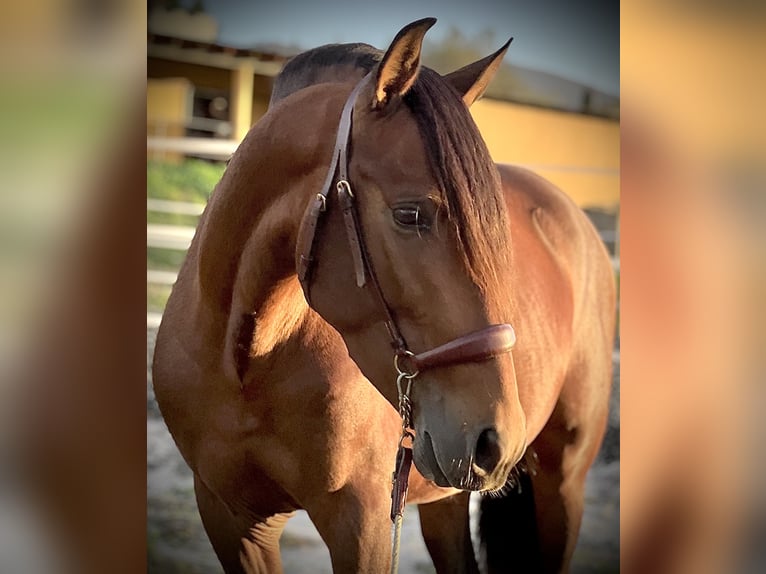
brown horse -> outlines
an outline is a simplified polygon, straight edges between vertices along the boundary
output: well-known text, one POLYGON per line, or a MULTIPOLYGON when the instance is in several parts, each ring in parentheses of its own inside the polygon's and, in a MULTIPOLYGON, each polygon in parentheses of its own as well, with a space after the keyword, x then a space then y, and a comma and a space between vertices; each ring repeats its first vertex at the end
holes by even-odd
POLYGON ((433 366, 413 379, 414 468, 409 478, 409 502, 418 504, 424 538, 438 572, 505 571, 517 565, 523 571, 566 572, 576 541, 582 512, 585 475, 598 450, 606 424, 614 321, 614 288, 610 263, 598 236, 584 214, 559 190, 531 172, 508 166, 495 167, 468 110, 495 73, 507 48, 445 77, 419 65, 422 40, 433 18, 405 26, 384 54, 364 45, 328 46, 294 57, 277 79, 270 109, 244 139, 211 197, 165 311, 156 346, 153 377, 157 401, 179 449, 194 472, 198 507, 213 547, 227 572, 280 572, 279 537, 291 512, 305 508, 330 551, 334 572, 379 573, 389 569, 391 475, 401 429, 390 328, 417 354, 474 332, 484 335, 491 325, 511 323, 519 337, 514 349, 433 366), (482 556, 474 557, 468 524, 469 491, 482 491, 482 556), (334 184, 335 163, 348 172, 355 219, 349 223, 334 184), (303 250, 317 196, 329 190, 309 253, 303 250), (334 153, 333 141, 344 128, 349 129, 346 165, 334 153), (529 472, 511 472, 526 454, 536 453, 529 472), (517 488, 509 487, 509 476, 517 477, 517 488))

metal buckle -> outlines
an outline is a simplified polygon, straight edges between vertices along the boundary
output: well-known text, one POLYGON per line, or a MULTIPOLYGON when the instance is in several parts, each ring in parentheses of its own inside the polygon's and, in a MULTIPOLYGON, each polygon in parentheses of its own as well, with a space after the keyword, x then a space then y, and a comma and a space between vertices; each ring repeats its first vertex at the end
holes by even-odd
POLYGON ((409 379, 416 377, 419 373, 419 369, 409 370, 404 370, 407 368, 402 368, 399 363, 400 357, 406 357, 410 359, 415 356, 412 352, 408 350, 404 350, 399 352, 394 355, 394 365, 397 372, 399 376, 409 379))
POLYGON ((350 197, 354 197, 350 184, 347 180, 342 179, 337 182, 336 187, 338 193, 341 193, 341 191, 345 191, 350 197))

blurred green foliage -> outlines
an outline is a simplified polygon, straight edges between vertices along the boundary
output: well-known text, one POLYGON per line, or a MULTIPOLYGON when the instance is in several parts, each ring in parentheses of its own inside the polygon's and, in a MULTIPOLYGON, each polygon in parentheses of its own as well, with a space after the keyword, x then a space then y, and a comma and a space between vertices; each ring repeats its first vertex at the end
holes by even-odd
MULTIPOLYGON (((156 161, 147 161, 147 198, 205 204, 220 179, 225 169, 225 164, 193 159, 188 159, 178 164, 156 161)), ((147 247, 147 269, 159 271, 178 271, 186 255, 183 251, 168 249, 147 247)), ((199 216, 181 214, 147 211, 147 223, 178 225, 196 227, 199 216)), ((159 312, 163 310, 170 293, 170 286, 165 285, 147 284, 147 311, 159 312)))
POLYGON ((223 174, 226 164, 209 162, 202 160, 188 159, 179 164, 174 164, 156 161, 147 161, 147 197, 152 198, 192 202, 205 203, 223 174))
POLYGON ((164 309, 171 291, 171 286, 165 285, 147 284, 147 311, 161 313, 164 309))
POLYGON ((147 249, 147 268, 152 270, 165 271, 178 271, 187 254, 183 251, 172 249, 149 247, 147 249))

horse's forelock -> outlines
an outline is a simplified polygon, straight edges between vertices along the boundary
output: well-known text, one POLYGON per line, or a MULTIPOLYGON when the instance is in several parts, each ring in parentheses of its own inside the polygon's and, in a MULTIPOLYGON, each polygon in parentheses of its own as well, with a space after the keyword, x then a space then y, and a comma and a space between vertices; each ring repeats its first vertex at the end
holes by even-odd
POLYGON ((448 216, 454 227, 460 251, 464 258, 467 269, 481 289, 487 289, 497 282, 497 270, 507 267, 506 258, 510 252, 510 239, 507 211, 501 189, 497 169, 475 123, 457 91, 437 73, 427 68, 423 68, 414 87, 404 98, 414 115, 425 146, 430 168, 440 190, 448 216))

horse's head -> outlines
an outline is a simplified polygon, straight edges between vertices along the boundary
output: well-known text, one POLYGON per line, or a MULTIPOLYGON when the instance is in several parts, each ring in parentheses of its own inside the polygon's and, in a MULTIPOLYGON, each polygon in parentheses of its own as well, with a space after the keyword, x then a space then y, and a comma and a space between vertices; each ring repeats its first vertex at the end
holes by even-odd
MULTIPOLYGON (((493 325, 510 322, 512 311, 511 253, 508 220, 498 174, 467 107, 480 96, 499 65, 508 45, 494 54, 445 77, 419 65, 422 40, 433 19, 412 23, 399 33, 380 62, 358 88, 348 146, 348 174, 357 220, 344 215, 344 202, 333 178, 324 216, 313 242, 314 263, 307 292, 312 306, 340 332, 354 361, 391 404, 398 405, 391 336, 385 327, 388 309, 409 350, 418 354, 493 325), (354 257, 355 246, 346 236, 357 235, 363 245, 354 257)), ((519 399, 511 353, 503 352, 481 360, 441 362, 417 375, 412 383, 415 464, 422 474, 442 486, 476 490, 500 488, 526 449, 526 423, 519 399)), ((306 233, 308 210, 301 231, 306 233)))

